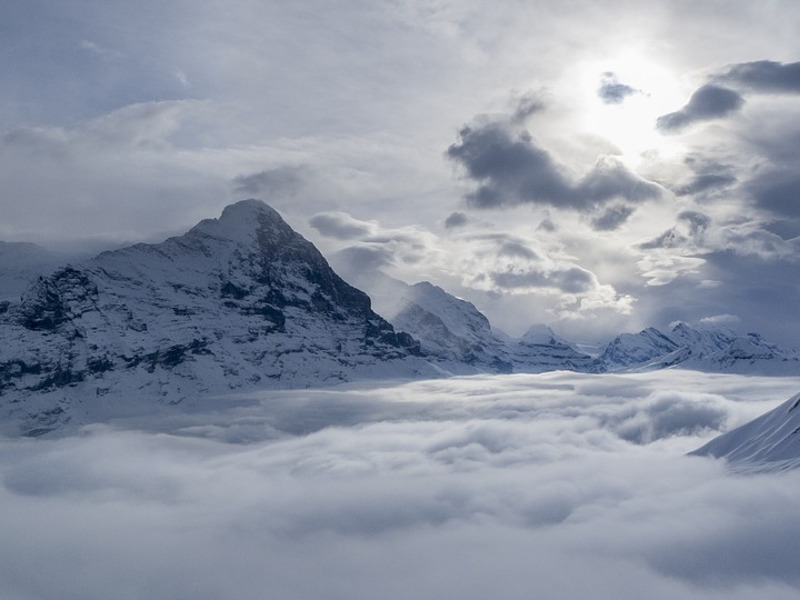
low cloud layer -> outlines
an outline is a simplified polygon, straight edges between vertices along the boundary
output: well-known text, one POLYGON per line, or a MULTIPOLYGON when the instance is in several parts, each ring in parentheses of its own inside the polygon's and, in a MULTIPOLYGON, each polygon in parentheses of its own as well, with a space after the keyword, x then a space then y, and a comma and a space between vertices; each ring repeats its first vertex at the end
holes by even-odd
POLYGON ((724 427, 732 427, 776 405, 790 395, 791 381, 674 372, 619 377, 549 374, 420 382, 390 387, 274 392, 250 402, 229 400, 227 409, 166 420, 89 427, 81 435, 60 440, 4 441, 0 472, 4 517, 0 522, 0 596, 15 600, 50 598, 168 597, 180 600, 215 598, 374 599, 459 597, 464 599, 549 597, 565 599, 744 599, 789 600, 800 588, 794 555, 800 524, 796 509, 797 473, 735 476, 716 460, 683 456, 724 427))

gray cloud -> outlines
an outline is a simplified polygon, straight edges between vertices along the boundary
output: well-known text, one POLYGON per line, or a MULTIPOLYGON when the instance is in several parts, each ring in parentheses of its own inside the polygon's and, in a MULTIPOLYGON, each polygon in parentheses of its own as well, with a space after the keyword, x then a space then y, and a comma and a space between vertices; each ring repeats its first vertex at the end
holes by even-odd
POLYGON ((447 151, 448 157, 463 166, 468 176, 478 183, 478 189, 466 197, 469 205, 478 208, 495 208, 530 203, 580 210, 587 210, 611 200, 620 198, 636 202, 659 197, 662 190, 656 185, 639 178, 618 161, 607 157, 601 160, 577 183, 571 182, 562 168, 547 151, 537 145, 527 130, 516 133, 504 122, 487 122, 478 125, 465 127, 461 130, 459 143, 451 145, 447 151))
POLYGON ((800 62, 788 63, 783 63, 767 60, 757 61, 737 64, 730 66, 722 73, 714 77, 714 80, 727 84, 734 84, 744 86, 752 91, 766 93, 800 93, 800 62))
POLYGON ((380 244, 362 244, 351 246, 338 251, 331 259, 337 271, 341 270, 343 274, 349 275, 356 274, 360 272, 371 272, 393 264, 394 260, 393 252, 387 246, 380 244))
POLYGON ((678 215, 677 224, 653 240, 640 245, 641 249, 675 248, 688 246, 695 247, 702 246, 706 232, 711 223, 711 218, 704 214, 694 211, 684 211, 678 215))
POLYGON ((793 218, 800 217, 800 174, 793 169, 773 169, 758 176, 745 184, 745 188, 759 207, 765 209, 775 216, 793 218))
POLYGON ((636 94, 638 90, 625 84, 619 82, 616 76, 613 72, 606 72, 603 75, 598 91, 598 96, 607 104, 621 104, 627 98, 632 95, 636 94))
POLYGON ((694 177, 687 183, 679 187, 675 192, 678 196, 694 195, 709 191, 727 188, 733 185, 738 181, 736 177, 730 174, 714 173, 699 174, 694 177))
POLYGON ((327 212, 318 214, 309 219, 309 224, 319 231, 323 236, 335 238, 341 240, 351 240, 364 238, 372 234, 374 228, 368 223, 355 219, 348 214, 337 212, 327 212))
POLYGON ((738 110, 744 103, 743 98, 736 92, 730 89, 710 84, 706 84, 694 92, 686 105, 678 111, 661 116, 657 120, 656 127, 664 133, 678 132, 694 123, 720 118, 738 110))
POLYGON ((592 219, 592 226, 597 231, 612 231, 620 227, 633 213, 635 209, 627 205, 622 204, 607 207, 598 215, 592 219))
POLYGON ((572 267, 563 269, 514 271, 496 272, 489 274, 494 286, 510 290, 518 289, 541 288, 557 289, 565 293, 576 294, 588 292, 597 286, 597 281, 592 273, 578 267, 572 267))
POLYGON ((523 123, 528 117, 545 109, 545 106, 537 94, 528 92, 516 100, 514 109, 511 118, 512 122, 523 123))
POLYGON ((234 189, 237 194, 244 194, 261 198, 269 202, 272 196, 295 195, 303 185, 308 176, 308 168, 301 166, 282 166, 254 173, 235 177, 233 181, 234 189))
POLYGON ((468 221, 468 217, 464 213, 460 212, 452 212, 446 219, 444 224, 447 229, 452 229, 464 226, 468 221))
POLYGON ((498 255, 503 256, 521 258, 528 260, 534 260, 538 259, 538 255, 525 244, 521 242, 509 239, 501 244, 498 250, 498 255))

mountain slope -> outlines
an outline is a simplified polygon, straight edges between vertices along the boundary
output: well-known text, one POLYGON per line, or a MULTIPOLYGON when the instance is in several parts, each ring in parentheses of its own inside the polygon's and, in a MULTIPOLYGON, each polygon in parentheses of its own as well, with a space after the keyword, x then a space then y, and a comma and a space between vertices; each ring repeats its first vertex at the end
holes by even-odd
POLYGON ((696 455, 707 455, 725 459, 738 468, 758 470, 775 470, 800 467, 800 393, 776 408, 742 426, 716 438, 691 454, 696 455))
MULTIPOLYGON (((186 234, 155 245, 141 244, 103 254, 78 266, 62 268, 37 283, 18 304, 7 306, 0 318, 4 343, 0 351, 0 389, 2 404, 21 430, 34 436, 73 421, 83 422, 110 409, 120 398, 177 403, 205 394, 257 387, 302 387, 370 377, 405 377, 437 374, 419 355, 419 345, 409 335, 396 333, 391 325, 372 311, 368 296, 340 279, 313 245, 291 229, 275 211, 260 201, 248 200, 227 207, 219 219, 204 220, 186 234)), ((115 410, 132 410, 131 406, 116 406, 115 410)))

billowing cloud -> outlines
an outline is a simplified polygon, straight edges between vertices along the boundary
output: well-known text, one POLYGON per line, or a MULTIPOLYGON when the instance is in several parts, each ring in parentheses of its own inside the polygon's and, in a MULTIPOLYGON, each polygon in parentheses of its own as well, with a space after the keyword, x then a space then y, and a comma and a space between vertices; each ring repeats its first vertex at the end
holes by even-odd
POLYGON ((581 180, 574 182, 567 176, 565 168, 557 163, 550 153, 538 145, 526 129, 516 130, 504 121, 487 121, 461 129, 459 142, 450 146, 447 151, 447 156, 463 167, 468 177, 478 183, 478 188, 466 197, 469 206, 485 209, 527 204, 535 204, 575 210, 587 210, 612 200, 623 199, 635 202, 658 198, 661 194, 661 187, 641 179, 612 157, 602 157, 581 180))
POLYGON ((658 117, 656 125, 659 130, 666 133, 678 132, 692 124, 724 117, 740 109, 744 102, 743 98, 736 92, 730 89, 711 84, 706 84, 694 92, 685 106, 678 111, 658 117))
POLYGON ((638 90, 628 85, 619 82, 616 75, 612 72, 606 72, 603 75, 598 91, 598 96, 607 104, 621 104, 627 98, 632 95, 636 94, 638 90))

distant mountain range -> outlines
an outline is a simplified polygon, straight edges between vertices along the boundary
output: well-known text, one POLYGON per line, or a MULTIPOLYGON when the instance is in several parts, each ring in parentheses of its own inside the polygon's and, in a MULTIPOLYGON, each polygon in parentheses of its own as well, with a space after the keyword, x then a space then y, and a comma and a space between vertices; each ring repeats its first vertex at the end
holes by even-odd
POLYGON ((562 369, 593 373, 675 367, 744 373, 800 374, 798 353, 769 344, 757 335, 678 324, 666 333, 650 328, 636 334, 623 334, 612 340, 598 356, 587 355, 543 325, 532 326, 522 338, 511 338, 495 330, 475 306, 425 281, 411 285, 380 275, 370 280, 349 279, 373 297, 342 280, 312 244, 290 228, 274 210, 259 200, 246 200, 227 207, 219 218, 202 221, 184 235, 156 244, 140 244, 101 254, 89 260, 56 268, 53 256, 30 244, 0 244, 0 329, 4 343, 0 349, 0 433, 39 435, 116 415, 179 404, 188 406, 199 397, 260 388, 321 386, 362 379, 407 379, 478 373, 538 372, 562 369))

